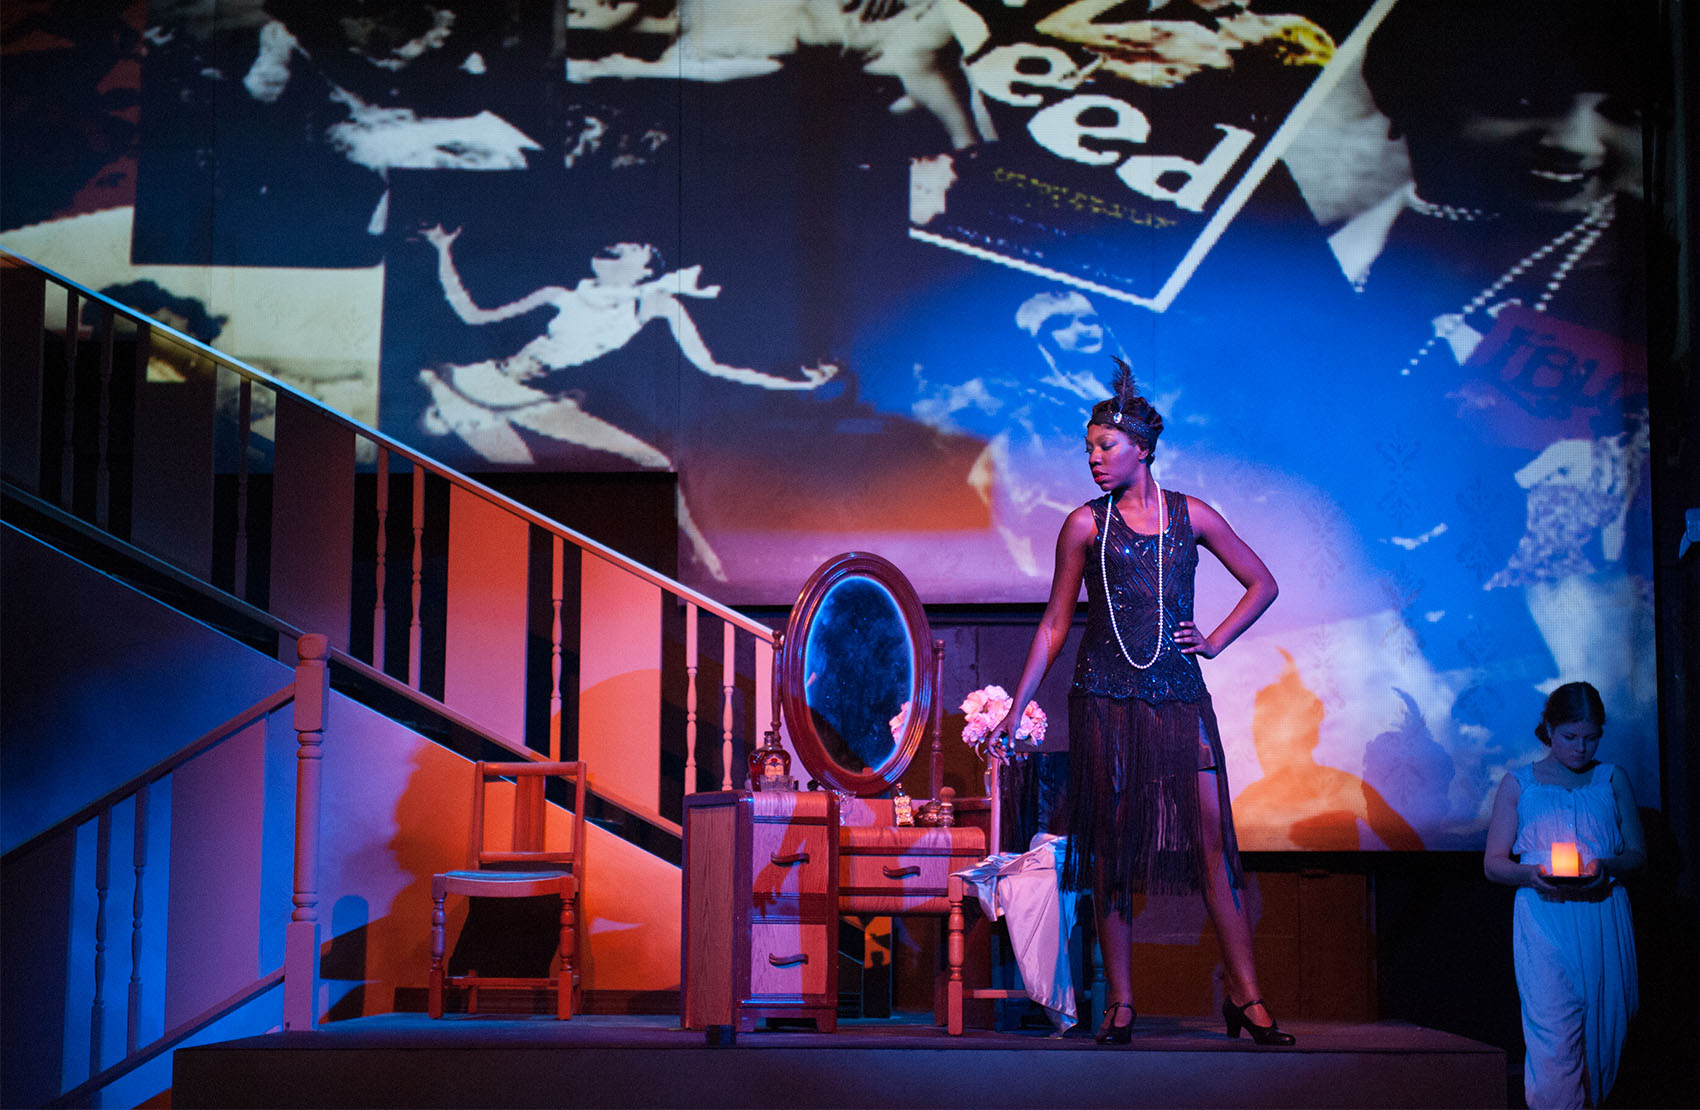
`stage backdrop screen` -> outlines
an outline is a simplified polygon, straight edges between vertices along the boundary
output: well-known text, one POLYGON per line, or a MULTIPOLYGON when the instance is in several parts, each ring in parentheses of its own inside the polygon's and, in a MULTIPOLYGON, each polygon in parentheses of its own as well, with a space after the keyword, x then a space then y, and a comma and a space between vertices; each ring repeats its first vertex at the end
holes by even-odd
MULTIPOLYGON (((23 6, 5 16, 0 224, 6 245, 205 339, 466 472, 670 471, 678 476, 681 578, 732 604, 785 605, 824 557, 864 549, 895 561, 929 604, 1040 603, 1047 595, 1058 525, 1096 492, 1082 454, 1083 422, 1121 356, 1164 416, 1157 480, 1214 505, 1278 576, 1281 598, 1250 634, 1205 668, 1223 725, 1243 844, 1266 849, 1479 848, 1495 780, 1540 752, 1532 731, 1545 691, 1574 678, 1597 684, 1611 716, 1602 756, 1626 767, 1643 801, 1657 796, 1644 333, 1642 154, 1634 4, 1343 0, 581 0, 466 5, 255 0, 146 5, 83 0, 23 6)), ((1198 617, 1207 626, 1231 608, 1237 586, 1206 557, 1198 617)))

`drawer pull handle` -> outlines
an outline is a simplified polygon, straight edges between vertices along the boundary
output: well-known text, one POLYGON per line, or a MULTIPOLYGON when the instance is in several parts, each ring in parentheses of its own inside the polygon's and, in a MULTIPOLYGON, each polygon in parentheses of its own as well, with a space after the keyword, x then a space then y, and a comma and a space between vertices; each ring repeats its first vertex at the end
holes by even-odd
POLYGON ((780 968, 808 964, 808 954, 800 953, 793 956, 784 957, 770 954, 767 959, 772 967, 780 968))
POLYGON ((921 873, 921 868, 917 865, 897 868, 889 866, 882 866, 883 873, 887 879, 898 879, 917 876, 921 873))
POLYGON ((775 852, 770 855, 770 860, 772 864, 783 867, 809 863, 810 859, 809 853, 804 850, 784 855, 775 852))

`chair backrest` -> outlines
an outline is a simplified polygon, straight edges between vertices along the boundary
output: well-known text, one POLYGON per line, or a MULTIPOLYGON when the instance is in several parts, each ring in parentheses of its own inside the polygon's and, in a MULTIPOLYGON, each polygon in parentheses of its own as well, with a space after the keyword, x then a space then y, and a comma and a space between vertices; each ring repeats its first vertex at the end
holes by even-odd
POLYGON ((569 870, 582 878, 586 837, 586 771, 584 762, 480 762, 475 765, 470 861, 473 868, 484 870, 569 870), (546 839, 547 821, 546 785, 549 777, 559 777, 573 784, 570 847, 550 849, 546 839), (488 796, 494 784, 511 781, 513 791, 512 828, 508 846, 493 849, 486 846, 485 829, 488 796))

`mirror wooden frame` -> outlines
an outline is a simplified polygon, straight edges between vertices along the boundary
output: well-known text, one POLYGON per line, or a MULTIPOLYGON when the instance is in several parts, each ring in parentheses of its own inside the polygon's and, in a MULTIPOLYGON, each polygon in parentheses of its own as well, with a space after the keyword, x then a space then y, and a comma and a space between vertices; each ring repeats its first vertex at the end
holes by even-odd
POLYGON ((875 554, 851 551, 826 560, 805 583, 790 614, 782 638, 778 663, 778 698, 789 735, 800 759, 815 778, 827 787, 860 797, 877 796, 896 784, 908 768, 932 722, 937 680, 930 627, 912 584, 893 563, 875 554), (805 654, 811 629, 832 589, 845 581, 859 578, 880 584, 894 600, 906 626, 913 661, 908 724, 892 752, 879 766, 856 771, 835 761, 814 724, 806 696, 805 654))

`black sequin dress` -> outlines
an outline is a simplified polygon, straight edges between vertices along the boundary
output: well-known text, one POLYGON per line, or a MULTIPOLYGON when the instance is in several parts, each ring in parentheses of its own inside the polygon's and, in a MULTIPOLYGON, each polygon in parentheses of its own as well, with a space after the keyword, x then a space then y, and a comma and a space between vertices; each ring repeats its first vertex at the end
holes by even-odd
POLYGON ((1157 537, 1132 531, 1107 496, 1089 503, 1098 528, 1087 554, 1088 615, 1070 693, 1070 777, 1066 806, 1068 839, 1063 878, 1064 889, 1097 889, 1113 909, 1129 914, 1133 893, 1186 894, 1200 891, 1203 862, 1197 773, 1214 767, 1225 859, 1234 887, 1242 880, 1218 725, 1196 656, 1178 651, 1171 638, 1178 621, 1192 620, 1197 549, 1184 494, 1163 491, 1168 520, 1163 562, 1163 646, 1150 668, 1138 670, 1127 662, 1151 660, 1156 632, 1157 537), (1100 561, 1108 513, 1109 547, 1100 561), (1110 600, 1114 600, 1115 630, 1110 622, 1110 600), (1112 599, 1105 598, 1106 571, 1112 599))

